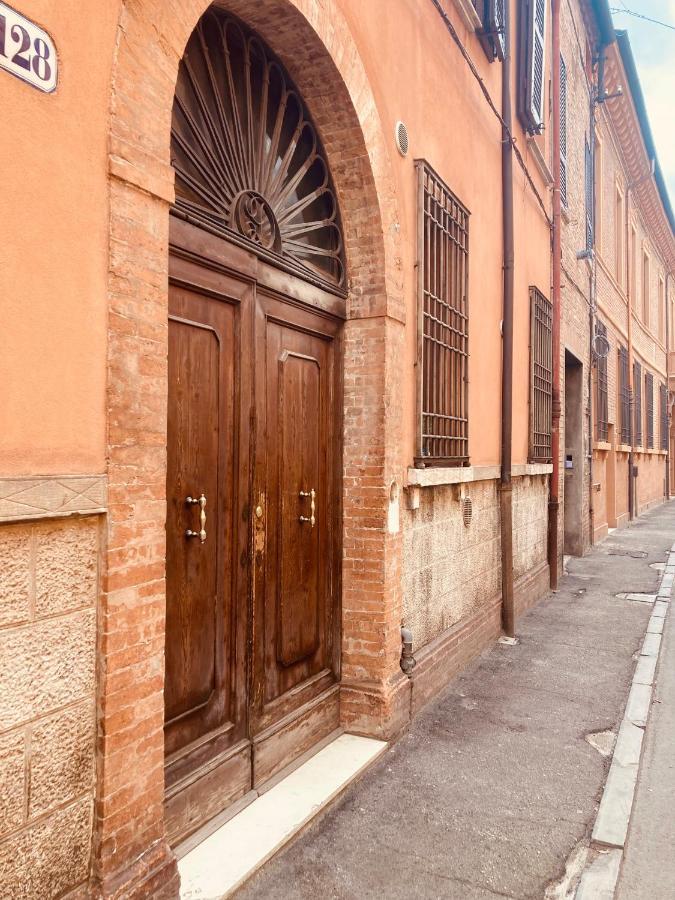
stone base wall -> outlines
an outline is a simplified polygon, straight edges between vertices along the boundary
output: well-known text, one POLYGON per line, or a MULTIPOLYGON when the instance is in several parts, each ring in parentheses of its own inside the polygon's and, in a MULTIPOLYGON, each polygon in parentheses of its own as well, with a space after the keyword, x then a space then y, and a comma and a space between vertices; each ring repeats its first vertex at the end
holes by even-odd
MULTIPOLYGON (((492 479, 464 484, 425 487, 420 490, 420 504, 417 510, 403 510, 404 567, 403 578, 404 594, 403 609, 405 625, 412 630, 415 649, 421 648, 452 628, 487 611, 501 592, 501 549, 498 481, 492 479), (471 499, 471 522, 465 525, 462 501, 471 499)), ((548 480, 546 475, 526 475, 513 479, 513 514, 514 578, 519 580, 546 563, 548 480)))
POLYGON ((0 897, 43 898, 59 896, 87 881, 90 869, 95 763, 95 670, 99 543, 99 516, 0 525, 0 766, 0 897))

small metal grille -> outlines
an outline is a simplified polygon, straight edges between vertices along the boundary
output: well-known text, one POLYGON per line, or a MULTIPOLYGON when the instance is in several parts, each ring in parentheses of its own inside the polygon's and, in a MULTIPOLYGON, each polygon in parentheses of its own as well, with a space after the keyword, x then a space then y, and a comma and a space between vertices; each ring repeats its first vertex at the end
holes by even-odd
MULTIPOLYGON (((596 441, 608 441, 608 384, 607 355, 596 357, 596 441)), ((596 335, 601 335, 606 337, 607 331, 606 327, 601 321, 596 321, 595 326, 596 335)))
POLYGON ((403 122, 397 121, 395 128, 395 139, 397 148, 402 156, 406 156, 409 149, 409 140, 407 128, 403 122))
POLYGON ((530 287, 530 428, 529 459, 533 462, 551 462, 552 394, 552 304, 536 287, 530 287))
POLYGON ((641 365, 636 361, 634 364, 633 374, 634 394, 634 417, 635 421, 634 428, 635 442, 636 446, 642 446, 643 435, 642 426, 642 380, 641 365))
POLYGON ((668 449, 668 421, 667 398, 667 387, 662 383, 659 388, 660 408, 659 407, 660 423, 660 447, 663 451, 668 449))
POLYGON ((472 518, 472 502, 470 498, 466 497, 462 499, 461 503, 463 522, 464 526, 467 527, 471 524, 472 518))
POLYGON ((620 346, 618 351, 620 422, 621 443, 625 444, 629 444, 631 440, 630 405, 629 370, 628 353, 626 347, 620 346))
POLYGON ((653 449, 654 445, 654 379, 652 373, 646 373, 645 378, 645 397, 646 419, 646 444, 648 449, 653 449))
POLYGON ((560 168, 560 184, 561 202, 566 207, 568 202, 567 197, 567 98, 566 65, 562 56, 560 56, 560 168))
POLYGON ((419 421, 418 462, 428 465, 459 465, 468 463, 468 301, 467 294, 469 213, 425 161, 417 160, 418 179, 418 379, 419 421))

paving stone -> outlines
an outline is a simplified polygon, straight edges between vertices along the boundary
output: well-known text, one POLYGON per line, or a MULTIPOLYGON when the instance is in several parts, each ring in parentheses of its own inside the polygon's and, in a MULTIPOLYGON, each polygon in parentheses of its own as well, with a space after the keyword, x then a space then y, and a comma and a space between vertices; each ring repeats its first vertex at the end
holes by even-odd
POLYGON ((624 717, 638 727, 645 727, 649 713, 652 693, 652 686, 638 683, 634 683, 631 689, 624 717))
POLYGON ((665 618, 668 608, 668 604, 662 600, 658 600, 655 604, 652 614, 652 618, 657 617, 661 618, 665 618))
POLYGON ((638 683, 652 685, 654 680, 657 658, 652 656, 640 656, 635 671, 633 682, 638 683))
POLYGON ((647 629, 648 633, 659 634, 663 632, 664 621, 664 617, 652 615, 647 629))
POLYGON ((648 632, 645 636, 641 652, 642 656, 658 657, 661 641, 661 635, 657 633, 652 633, 648 631, 648 632))

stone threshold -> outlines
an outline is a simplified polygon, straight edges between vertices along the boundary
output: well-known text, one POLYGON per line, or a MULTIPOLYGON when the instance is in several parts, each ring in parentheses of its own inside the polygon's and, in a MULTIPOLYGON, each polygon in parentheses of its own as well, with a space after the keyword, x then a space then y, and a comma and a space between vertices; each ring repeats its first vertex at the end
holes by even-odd
POLYGON ((633 677, 631 689, 618 735, 609 772, 591 837, 591 850, 595 853, 585 867, 574 900, 595 900, 614 897, 629 827, 635 791, 638 779, 645 729, 648 723, 665 619, 668 613, 675 576, 675 544, 673 544, 654 602, 654 607, 647 628, 633 677))
POLYGON ((372 763, 382 754, 388 745, 385 741, 348 734, 341 734, 268 790, 256 798, 197 845, 190 839, 177 849, 181 900, 218 900, 228 897, 338 796, 372 763))

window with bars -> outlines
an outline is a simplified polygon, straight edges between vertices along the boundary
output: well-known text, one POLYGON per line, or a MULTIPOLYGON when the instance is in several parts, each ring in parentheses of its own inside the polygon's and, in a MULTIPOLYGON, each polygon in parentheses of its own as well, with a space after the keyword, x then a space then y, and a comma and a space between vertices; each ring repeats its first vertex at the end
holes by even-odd
POLYGON ((469 213, 425 160, 416 160, 418 187, 418 444, 416 463, 424 465, 465 465, 469 459, 468 436, 468 287, 469 213))
POLYGON ((645 399, 646 421, 646 445, 648 449, 653 449, 654 445, 654 392, 653 388, 654 380, 652 373, 645 373, 645 399))
POLYGON ((620 432, 622 444, 629 444, 631 440, 630 403, 629 368, 628 353, 626 347, 620 346, 618 350, 619 399, 620 417, 620 432))
POLYGON ((641 365, 635 360, 633 368, 634 400, 634 433, 636 446, 642 446, 643 435, 642 428, 642 376, 641 365))
POLYGON ((534 462, 551 462, 552 396, 552 304, 536 287, 530 287, 530 402, 529 461, 534 462))
MULTIPOLYGON (((608 438, 608 377, 607 356, 596 356, 595 412, 596 440, 606 442, 608 438)), ((595 333, 606 337, 607 333, 606 325, 599 321, 595 322, 595 333)))
POLYGON ((566 207, 568 203, 567 192, 567 94, 566 65, 561 54, 559 62, 560 68, 560 181, 561 203, 566 207))
POLYGON ((667 390, 666 385, 662 383, 659 388, 660 408, 659 407, 660 427, 660 446, 661 450, 668 450, 668 425, 667 390))

